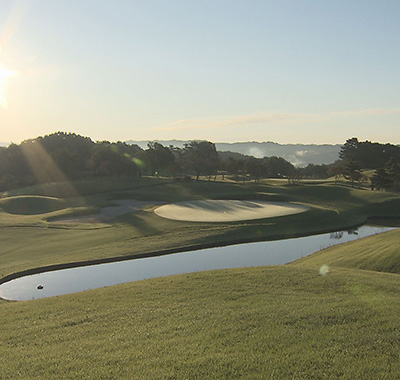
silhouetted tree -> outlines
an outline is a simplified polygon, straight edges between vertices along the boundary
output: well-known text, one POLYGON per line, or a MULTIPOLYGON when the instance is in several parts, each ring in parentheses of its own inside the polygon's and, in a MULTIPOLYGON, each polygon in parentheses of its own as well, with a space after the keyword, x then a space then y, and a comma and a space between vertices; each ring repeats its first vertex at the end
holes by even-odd
POLYGON ((264 161, 266 168, 266 177, 273 178, 282 178, 290 176, 295 172, 295 168, 292 164, 281 157, 271 156, 273 157, 264 157, 264 161))
POLYGON ((82 157, 81 157, 76 153, 72 152, 65 148, 61 148, 53 152, 52 156, 56 165, 62 172, 66 178, 74 179, 78 178, 81 172, 85 167, 85 162, 82 157))
POLYGON ((387 171, 389 176, 390 176, 394 191, 400 191, 400 162, 396 161, 395 157, 394 159, 390 160, 387 166, 388 167, 387 171))
POLYGON ((353 138, 347 139, 345 143, 341 148, 339 154, 339 158, 345 161, 356 161, 358 157, 357 156, 359 145, 360 144, 358 140, 358 138, 354 137, 353 138))
POLYGON ((196 180, 198 180, 200 175, 205 175, 210 176, 218 171, 219 157, 214 144, 208 141, 199 141, 195 140, 188 143, 184 144, 183 154, 183 158, 187 167, 195 172, 196 176, 196 180))
POLYGON ((236 181, 239 181, 239 176, 241 173, 244 177, 246 174, 246 159, 240 159, 229 157, 228 162, 226 166, 226 170, 230 173, 235 176, 236 181))
POLYGON ((380 168, 375 171, 375 172, 372 180, 375 188, 379 190, 388 190, 392 184, 392 180, 385 168, 380 168))
POLYGON ((320 165, 310 164, 303 168, 298 169, 299 173, 300 176, 301 174, 301 177, 312 178, 324 179, 329 177, 329 170, 330 166, 328 165, 320 165))
POLYGON ((352 160, 348 161, 344 167, 344 171, 343 174, 344 178, 351 181, 351 184, 353 188, 356 181, 357 182, 361 179, 362 175, 361 170, 360 172, 360 167, 356 161, 352 160))
POLYGON ((390 144, 373 143, 369 141, 360 142, 356 137, 348 139, 339 152, 339 158, 345 162, 354 161, 363 169, 377 169, 385 166, 390 160, 394 160, 400 163, 400 147, 390 144))
POLYGON ((96 144, 90 159, 90 165, 95 175, 104 176, 111 176, 115 175, 120 176, 124 175, 129 176, 134 176, 138 174, 138 168, 132 157, 126 153, 124 154, 119 151, 118 144, 111 144, 107 142, 102 142, 96 144))
POLYGON ((246 167, 247 171, 253 178, 256 183, 260 181, 260 178, 265 177, 266 172, 267 172, 266 168, 262 159, 252 158, 250 158, 246 160, 246 167))
POLYGON ((168 171, 173 172, 174 170, 174 165, 175 157, 172 150, 168 147, 166 147, 161 144, 157 142, 148 142, 148 148, 145 152, 145 160, 149 168, 152 175, 156 174, 160 174, 161 171, 163 174, 167 174, 168 171))

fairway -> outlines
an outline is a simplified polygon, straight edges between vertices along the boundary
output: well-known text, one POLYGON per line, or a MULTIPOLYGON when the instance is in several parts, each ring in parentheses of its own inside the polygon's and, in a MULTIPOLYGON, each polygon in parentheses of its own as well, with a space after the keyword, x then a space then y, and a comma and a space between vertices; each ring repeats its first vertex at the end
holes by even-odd
POLYGON ((183 202, 161 206, 154 210, 155 214, 161 217, 174 220, 196 222, 224 222, 261 219, 295 214, 307 211, 309 208, 305 206, 296 204, 277 202, 245 201, 236 200, 200 200, 183 202))
POLYGON ((400 1, 270 1, 136 1, 0 0, 0 380, 400 380, 400 74, 397 68, 400 60, 400 1))

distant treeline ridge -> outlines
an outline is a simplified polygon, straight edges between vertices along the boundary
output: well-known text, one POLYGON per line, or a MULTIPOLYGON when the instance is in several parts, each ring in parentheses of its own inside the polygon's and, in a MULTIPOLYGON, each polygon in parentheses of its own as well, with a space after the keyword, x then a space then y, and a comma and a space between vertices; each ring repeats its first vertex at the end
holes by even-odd
POLYGON ((400 147, 390 144, 373 143, 368 141, 359 142, 357 138, 348 139, 342 147, 337 161, 329 165, 318 165, 310 164, 304 168, 298 168, 283 158, 274 156, 259 158, 232 152, 217 152, 215 144, 208 141, 191 140, 181 147, 165 146, 157 142, 149 142, 145 150, 135 144, 128 144, 123 142, 93 141, 89 138, 72 133, 57 132, 52 134, 23 141, 20 145, 12 144, 6 147, 0 147, 0 191, 36 184, 103 176, 128 176, 133 178, 143 176, 168 176, 180 179, 192 177, 198 180, 200 176, 207 176, 209 180, 218 176, 228 176, 237 181, 253 180, 257 182, 262 178, 286 178, 291 182, 304 178, 325 178, 342 175, 354 185, 360 185, 366 180, 362 170, 368 169, 376 170, 371 182, 373 188, 399 190, 400 160, 400 147))

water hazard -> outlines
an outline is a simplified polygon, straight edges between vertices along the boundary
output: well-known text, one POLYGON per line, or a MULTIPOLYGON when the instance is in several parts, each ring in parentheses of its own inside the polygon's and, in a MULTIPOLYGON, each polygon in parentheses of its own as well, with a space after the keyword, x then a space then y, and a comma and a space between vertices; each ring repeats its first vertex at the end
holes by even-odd
POLYGON ((251 243, 199 250, 154 257, 122 261, 111 263, 59 270, 21 277, 0 285, 0 298, 12 300, 29 300, 66 294, 128 282, 163 276, 217 269, 285 264, 330 246, 350 241, 392 229, 393 228, 363 226, 355 230, 331 233, 298 238, 275 241, 251 243))

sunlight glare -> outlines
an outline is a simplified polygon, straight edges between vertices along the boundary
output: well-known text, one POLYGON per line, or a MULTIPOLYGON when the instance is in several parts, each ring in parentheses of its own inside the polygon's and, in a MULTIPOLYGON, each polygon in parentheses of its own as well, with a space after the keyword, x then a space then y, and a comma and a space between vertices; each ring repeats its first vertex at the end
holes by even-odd
POLYGON ((8 79, 14 76, 18 76, 19 72, 17 71, 8 69, 5 67, 0 63, 0 107, 6 108, 7 104, 4 93, 5 91, 5 87, 8 79))

